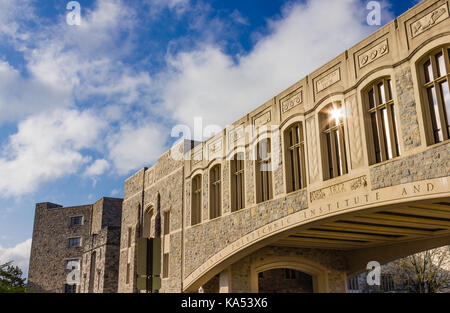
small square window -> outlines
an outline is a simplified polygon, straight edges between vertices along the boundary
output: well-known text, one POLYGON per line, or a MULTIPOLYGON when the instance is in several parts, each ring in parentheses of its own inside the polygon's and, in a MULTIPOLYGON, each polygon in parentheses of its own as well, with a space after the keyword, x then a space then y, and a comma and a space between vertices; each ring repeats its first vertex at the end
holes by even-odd
POLYGON ((81 238, 79 237, 75 237, 77 238, 69 238, 69 247, 79 247, 81 242, 81 238))
POLYGON ((70 222, 70 226, 75 226, 82 225, 82 220, 83 220, 82 216, 77 216, 75 217, 71 217, 70 222))

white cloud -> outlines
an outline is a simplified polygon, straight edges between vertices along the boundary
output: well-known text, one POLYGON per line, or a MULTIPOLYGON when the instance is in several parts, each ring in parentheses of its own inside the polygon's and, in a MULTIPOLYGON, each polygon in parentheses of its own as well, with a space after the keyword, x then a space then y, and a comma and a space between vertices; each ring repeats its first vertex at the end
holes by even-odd
POLYGON ((109 153, 109 157, 112 161, 119 174, 125 174, 132 170, 137 169, 146 165, 152 164, 164 151, 165 144, 168 133, 164 131, 159 125, 154 125, 150 124, 140 127, 128 124, 121 127, 120 132, 115 134, 108 139, 110 152, 109 153))
POLYGON ((101 131, 104 127, 104 123, 88 111, 80 112, 73 110, 57 110, 50 113, 46 112, 30 117, 19 124, 17 133, 9 137, 8 143, 3 147, 0 157, 0 193, 7 195, 18 195, 34 191, 40 183, 56 179, 69 174, 76 173, 81 166, 91 159, 81 153, 81 149, 95 148, 96 141, 101 131))
POLYGON ((26 40, 30 38, 29 33, 25 30, 21 24, 21 22, 25 21, 29 21, 34 19, 34 11, 31 5, 31 0, 2 0, 0 3, 0 39, 4 36, 11 38, 14 40, 26 40))
POLYGON ((50 86, 41 80, 32 78, 28 79, 23 78, 19 71, 6 62, 0 60, 0 91, 0 123, 7 121, 15 121, 29 114, 39 112, 45 109, 54 108, 62 106, 66 107, 73 104, 71 98, 69 89, 58 86, 50 86))
POLYGON ((28 277, 29 262, 31 247, 32 239, 30 238, 25 241, 18 244, 14 247, 8 248, 2 247, 0 244, 0 265, 10 261, 14 261, 13 265, 21 268, 24 274, 23 277, 28 277))
POLYGON ((148 5, 150 9, 150 13, 153 17, 160 13, 162 10, 167 9, 171 10, 180 15, 186 12, 190 7, 190 0, 145 0, 144 2, 148 5))
POLYGON ((246 55, 237 56, 237 61, 223 52, 220 46, 208 43, 201 45, 195 50, 169 55, 168 60, 171 70, 159 77, 160 84, 156 91, 162 98, 162 105, 168 112, 172 111, 175 119, 190 125, 194 116, 203 116, 204 122, 225 126, 251 111, 331 59, 344 51, 374 30, 364 23, 365 7, 357 0, 332 0, 310 1, 304 4, 298 3, 287 6, 283 11, 281 19, 269 21, 270 35, 261 36, 252 50, 246 55))
POLYGON ((108 161, 104 159, 98 159, 88 167, 85 172, 84 175, 90 177, 99 176, 103 174, 104 172, 110 168, 110 165, 108 161))

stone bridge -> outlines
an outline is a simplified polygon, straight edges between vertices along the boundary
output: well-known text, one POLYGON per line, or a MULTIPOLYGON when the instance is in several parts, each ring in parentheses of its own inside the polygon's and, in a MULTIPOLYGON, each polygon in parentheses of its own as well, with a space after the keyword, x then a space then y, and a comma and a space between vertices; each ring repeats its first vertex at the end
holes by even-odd
POLYGON ((205 292, 309 291, 320 292, 346 292, 348 278, 365 270, 369 261, 377 261, 381 264, 421 251, 450 244, 450 95, 448 85, 450 78, 450 25, 448 1, 425 0, 419 4, 217 134, 203 142, 181 141, 160 157, 152 167, 142 169, 126 180, 122 219, 119 279, 119 292, 137 292, 136 243, 139 237, 161 237, 161 292, 197 292, 201 286, 205 292))

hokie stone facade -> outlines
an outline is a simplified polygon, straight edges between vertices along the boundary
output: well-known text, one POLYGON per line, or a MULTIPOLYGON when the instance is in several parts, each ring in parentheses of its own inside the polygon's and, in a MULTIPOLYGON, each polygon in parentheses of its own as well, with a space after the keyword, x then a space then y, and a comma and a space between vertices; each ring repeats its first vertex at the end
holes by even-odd
POLYGON ((59 293, 70 292, 88 292, 91 285, 91 292, 117 292, 120 231, 122 208, 122 199, 110 198, 102 198, 93 204, 73 207, 63 207, 57 204, 49 203, 36 203, 36 208, 29 268, 28 283, 29 289, 34 291, 59 293), (85 274, 90 272, 90 261, 94 251, 97 255, 92 277, 85 274), (80 285, 80 273, 83 278, 80 285))
MULTIPOLYGON (((52 278, 65 276, 63 259, 80 258, 82 270, 80 292, 114 292, 112 277, 117 276, 117 292, 139 293, 137 285, 137 240, 141 237, 161 237, 161 292, 195 292, 201 287, 204 292, 252 292, 272 290, 267 283, 268 276, 280 292, 306 291, 323 292, 347 292, 347 279, 364 271, 368 260, 379 256, 384 263, 409 254, 450 243, 450 190, 448 183, 450 175, 449 137, 442 129, 443 139, 436 143, 436 130, 426 94, 432 83, 425 82, 423 70, 428 59, 445 55, 441 76, 435 84, 447 84, 450 71, 450 31, 449 2, 442 0, 425 0, 214 136, 203 142, 181 141, 161 156, 152 167, 142 169, 126 180, 120 223, 110 225, 106 222, 100 224, 96 214, 89 215, 89 206, 63 209, 51 204, 38 204, 36 208, 35 234, 30 265, 30 283, 49 291, 60 291, 63 285, 52 278), (292 191, 294 180, 289 165, 293 162, 288 133, 297 124, 302 138, 294 148, 304 153, 300 158, 302 186, 292 191), (256 157, 258 144, 269 137, 271 144, 270 176, 260 176, 256 157), (64 225, 69 215, 82 213, 92 222, 92 229, 84 225, 77 229, 50 228, 48 220, 57 220, 57 225, 64 225), (71 249, 46 242, 51 233, 70 237, 72 233, 83 238, 83 248, 71 249), (331 115, 331 107, 340 108, 335 121, 341 131, 330 146, 325 116, 331 115), (392 115, 378 118, 378 132, 374 132, 370 114, 384 113, 383 109, 392 110, 392 115), (231 161, 238 152, 245 156, 241 172, 235 171, 231 161), (370 91, 382 87, 375 94, 381 99, 380 110, 372 108, 370 91), (242 194, 242 208, 234 209, 236 194, 242 194), (50 262, 56 272, 46 271, 45 263, 50 262), (242 183, 233 183, 240 172, 243 176, 242 183), (350 220, 344 222, 335 217, 340 214, 350 220), (271 189, 267 199, 260 192, 271 189), (90 261, 94 251, 99 261, 90 261), (377 220, 376 228, 368 221, 377 220), (94 227, 97 237, 91 237, 94 227), (377 150, 378 144, 386 151, 377 150), (120 227, 120 236, 115 227, 120 227)), ((450 99, 442 92, 443 113, 446 109, 450 120, 450 99)))

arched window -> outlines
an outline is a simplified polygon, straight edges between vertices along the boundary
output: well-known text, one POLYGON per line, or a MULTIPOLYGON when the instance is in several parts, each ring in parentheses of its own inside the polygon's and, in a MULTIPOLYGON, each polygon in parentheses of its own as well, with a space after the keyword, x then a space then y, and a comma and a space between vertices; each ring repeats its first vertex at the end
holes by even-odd
POLYGON ((210 171, 210 191, 209 189, 210 195, 210 220, 221 216, 221 165, 215 165, 210 171))
POLYGON ((422 86, 422 94, 427 140, 429 144, 435 144, 450 139, 450 93, 449 89, 450 73, 450 46, 445 46, 433 51, 420 63, 419 70, 420 79, 422 86))
POLYGON ((323 109, 319 114, 321 137, 321 143, 323 162, 323 168, 324 180, 329 179, 343 175, 347 173, 347 164, 345 148, 344 126, 343 119, 343 114, 340 101, 330 104, 323 109))
POLYGON ((245 196, 244 189, 245 191, 244 182, 244 153, 241 152, 234 155, 234 156, 230 163, 231 171, 231 197, 232 201, 231 206, 231 211, 233 212, 244 208, 244 194, 245 196))
POLYGON ((191 218, 191 225, 195 225, 200 223, 201 221, 201 203, 202 183, 202 179, 200 174, 195 176, 192 180, 192 196, 191 213, 192 211, 191 218))
POLYGON ((255 173, 256 171, 256 191, 257 195, 256 199, 257 203, 263 202, 268 200, 273 197, 272 188, 272 175, 271 152, 271 142, 268 138, 262 140, 258 142, 256 151, 257 155, 255 173))
POLYGON ((368 143, 369 164, 375 164, 399 156, 398 133, 397 124, 395 114, 395 107, 392 90, 392 82, 390 78, 386 77, 374 82, 364 89, 363 93, 363 97, 368 143))
POLYGON ((143 221, 143 231, 142 233, 143 237, 148 238, 152 237, 151 236, 151 224, 152 218, 154 214, 154 210, 152 206, 148 206, 144 212, 143 221))
POLYGON ((286 167, 286 172, 287 192, 295 191, 306 187, 306 178, 305 155, 304 137, 302 125, 301 123, 295 123, 286 130, 284 134, 285 151, 286 167))

